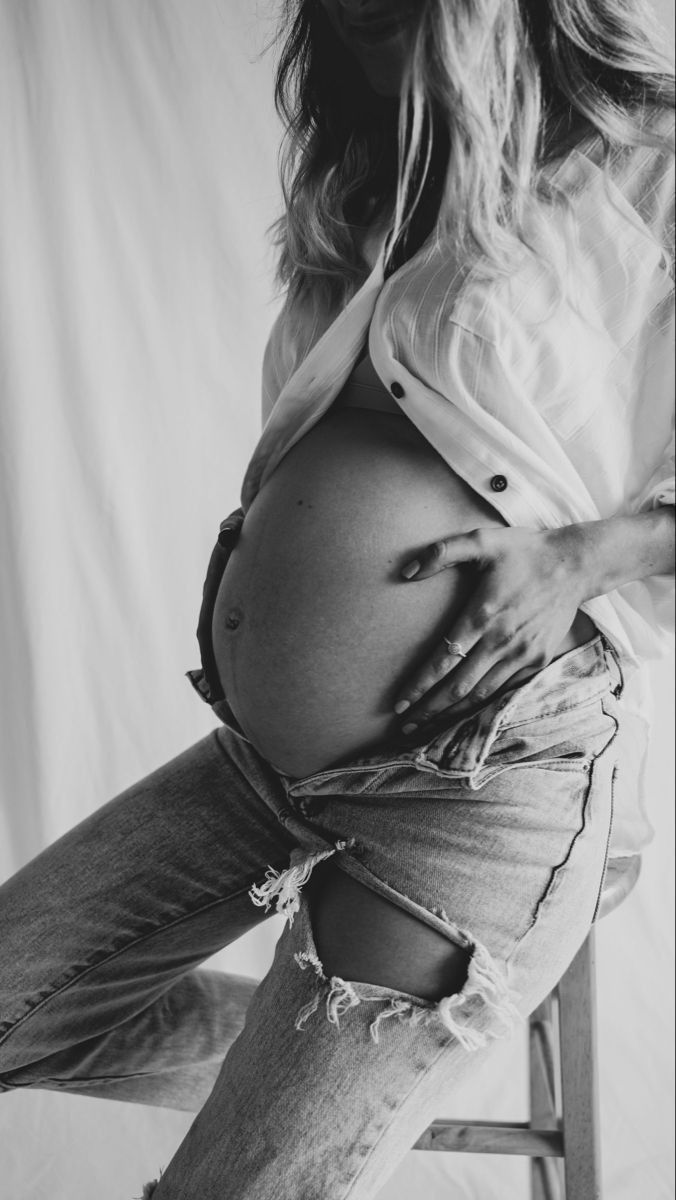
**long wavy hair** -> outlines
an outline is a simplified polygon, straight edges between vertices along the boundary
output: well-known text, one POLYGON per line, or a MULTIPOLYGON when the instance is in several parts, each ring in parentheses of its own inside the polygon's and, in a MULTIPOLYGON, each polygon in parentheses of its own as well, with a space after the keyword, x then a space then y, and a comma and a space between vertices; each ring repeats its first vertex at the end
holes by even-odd
POLYGON ((546 202, 554 200, 545 165, 585 133, 599 133, 608 157, 618 145, 669 146, 668 136, 649 123, 650 111, 674 107, 674 74, 650 0, 419 0, 400 97, 393 99, 378 96, 334 31, 320 0, 285 0, 274 98, 285 127, 279 165, 286 211, 273 228, 278 249, 278 280, 292 300, 308 293, 330 306, 344 301, 364 277, 365 267, 355 232, 393 205, 394 220, 385 263, 391 269, 432 230, 467 261, 482 261, 491 271, 504 272, 532 238, 533 222, 546 221, 546 202))

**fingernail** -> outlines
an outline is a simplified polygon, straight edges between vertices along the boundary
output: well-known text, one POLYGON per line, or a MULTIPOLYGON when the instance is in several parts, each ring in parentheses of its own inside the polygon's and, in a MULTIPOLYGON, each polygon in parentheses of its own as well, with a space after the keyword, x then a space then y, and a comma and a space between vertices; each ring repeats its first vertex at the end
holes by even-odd
POLYGON ((408 735, 416 731, 418 727, 416 723, 408 723, 402 727, 402 732, 404 735, 408 735))
POLYGON ((404 713, 404 712, 411 707, 411 702, 407 700, 403 700, 394 705, 394 712, 400 715, 404 713))
POLYGON ((401 573, 404 578, 409 579, 413 578, 421 569, 421 564, 418 560, 414 560, 403 568, 401 573))

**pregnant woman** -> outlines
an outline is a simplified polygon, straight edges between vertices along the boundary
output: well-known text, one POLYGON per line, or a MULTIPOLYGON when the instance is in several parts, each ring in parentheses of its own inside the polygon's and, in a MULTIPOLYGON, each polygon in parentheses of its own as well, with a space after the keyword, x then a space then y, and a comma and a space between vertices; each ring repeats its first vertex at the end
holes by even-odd
POLYGON ((287 128, 283 175, 286 210, 277 230, 284 299, 264 360, 264 429, 244 478, 240 507, 222 523, 207 572, 198 630, 202 664, 189 679, 220 720, 214 732, 92 815, 9 881, 0 892, 0 1089, 50 1088, 197 1111, 197 1118, 169 1165, 143 1192, 157 1200, 362 1200, 373 1196, 452 1091, 555 985, 595 921, 609 859, 639 852, 650 838, 631 764, 643 754, 635 714, 640 663, 662 654, 667 638, 674 539, 672 398, 669 383, 673 234, 673 81, 642 0, 292 0, 285 20, 276 94, 287 128), (269 973, 261 983, 197 966, 276 910, 288 918, 269 973))

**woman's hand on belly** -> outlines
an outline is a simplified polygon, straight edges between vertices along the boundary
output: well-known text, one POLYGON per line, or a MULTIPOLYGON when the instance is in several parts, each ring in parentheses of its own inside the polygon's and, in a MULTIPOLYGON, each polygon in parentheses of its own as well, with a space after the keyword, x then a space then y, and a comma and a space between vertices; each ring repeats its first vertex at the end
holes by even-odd
MULTIPOLYGON (((586 577, 576 538, 565 536, 566 530, 542 531, 510 527, 477 529, 434 543, 403 568, 402 577, 412 583, 422 583, 449 567, 472 563, 477 574, 473 593, 429 658, 404 687, 394 709, 402 718, 402 733, 412 733, 444 711, 458 716, 484 702, 506 685, 527 678, 553 660, 574 623, 581 603, 587 598, 586 577)), ((593 624, 580 613, 581 620, 589 625, 580 641, 592 636, 593 624)))

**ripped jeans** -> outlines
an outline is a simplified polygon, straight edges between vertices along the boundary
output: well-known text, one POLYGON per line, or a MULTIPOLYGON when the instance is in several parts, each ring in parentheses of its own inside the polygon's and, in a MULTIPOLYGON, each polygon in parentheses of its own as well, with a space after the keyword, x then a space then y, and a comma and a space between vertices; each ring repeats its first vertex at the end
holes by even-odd
POLYGON ((604 877, 610 828, 620 672, 601 635, 556 660, 525 683, 416 747, 382 752, 300 780, 280 777, 233 727, 224 725, 104 806, 46 850, 0 889, 0 1089, 48 1088, 200 1112, 161 1178, 143 1189, 156 1200, 360 1200, 372 1197, 427 1125, 443 1111, 445 1095, 550 991, 583 941, 595 917, 604 877), (459 993, 434 1002, 373 984, 326 976, 316 950, 305 885, 315 865, 326 858, 471 953, 467 981, 459 993), (270 971, 261 982, 195 967, 275 911, 288 916, 270 971))

